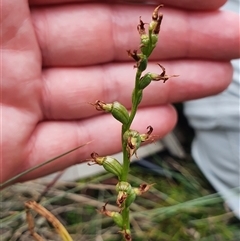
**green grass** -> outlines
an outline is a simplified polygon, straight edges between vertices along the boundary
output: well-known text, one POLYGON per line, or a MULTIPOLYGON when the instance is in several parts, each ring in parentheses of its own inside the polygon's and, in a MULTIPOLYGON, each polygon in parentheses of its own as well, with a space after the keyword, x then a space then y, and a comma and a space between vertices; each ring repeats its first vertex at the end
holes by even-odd
MULTIPOLYGON (((213 190, 204 179, 205 185, 199 185, 203 182, 201 173, 196 173, 196 166, 192 163, 186 163, 186 167, 182 167, 182 171, 177 171, 165 166, 166 171, 172 174, 172 178, 156 175, 151 172, 136 165, 131 168, 131 174, 129 178, 132 184, 138 185, 143 182, 152 183, 156 183, 151 190, 142 196, 137 198, 135 203, 132 206, 131 222, 134 241, 148 240, 157 241, 177 241, 181 240, 186 241, 198 240, 203 241, 227 241, 238 240, 236 235, 239 235, 239 224, 231 212, 226 212, 222 199, 216 194, 212 194, 213 190)), ((75 240, 95 240, 98 235, 105 241, 121 241, 121 237, 118 233, 118 229, 114 225, 110 218, 104 217, 95 210, 100 209, 104 202, 108 201, 110 205, 106 206, 111 210, 111 205, 115 205, 113 195, 115 191, 109 184, 116 184, 116 179, 112 176, 108 174, 104 174, 74 183, 59 183, 52 187, 40 203, 43 205, 59 218, 68 229, 75 240)), ((29 199, 36 199, 38 195, 44 190, 45 184, 36 182, 16 185, 2 191, 2 218, 1 226, 2 240, 32 240, 31 238, 27 239, 25 235, 28 233, 25 221, 25 216, 23 202, 29 199), (7 231, 10 234, 4 238, 7 231)), ((35 222, 37 231, 50 240, 51 232, 53 240, 58 240, 50 225, 37 216, 35 222)))

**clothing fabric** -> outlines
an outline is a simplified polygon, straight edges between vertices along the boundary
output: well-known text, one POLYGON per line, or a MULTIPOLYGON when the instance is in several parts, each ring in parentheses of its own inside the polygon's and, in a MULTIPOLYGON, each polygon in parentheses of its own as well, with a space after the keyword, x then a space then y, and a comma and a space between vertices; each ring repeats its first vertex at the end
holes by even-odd
MULTIPOLYGON (((225 91, 217 95, 201 99, 186 102, 184 105, 184 112, 190 124, 195 130, 195 137, 192 146, 192 154, 194 159, 204 174, 216 190, 222 195, 230 209, 234 212, 236 216, 240 219, 240 59, 231 61, 235 72, 234 73, 232 82, 225 91)), ((240 0, 229 0, 223 8, 223 10, 231 10, 239 13, 240 0)))

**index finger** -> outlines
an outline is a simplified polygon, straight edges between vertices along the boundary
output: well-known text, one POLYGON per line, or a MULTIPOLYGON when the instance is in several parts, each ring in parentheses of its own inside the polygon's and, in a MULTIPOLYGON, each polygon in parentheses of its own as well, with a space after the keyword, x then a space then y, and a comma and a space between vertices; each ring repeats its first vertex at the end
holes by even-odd
MULTIPOLYGON (((139 46, 139 35, 136 29, 140 14, 143 22, 150 22, 153 9, 152 6, 118 5, 112 4, 69 4, 66 5, 37 8, 32 8, 32 16, 38 41, 42 52, 44 66, 82 66, 105 63, 113 61, 124 61, 128 60, 125 49, 137 49, 139 46)), ((152 56, 153 60, 165 59, 188 58, 201 58, 223 60, 227 60, 239 57, 239 26, 235 23, 239 21, 239 16, 233 13, 217 11, 211 12, 192 12, 168 8, 161 9, 164 15, 160 37, 157 47, 152 56)))
MULTIPOLYGON (((114 3, 123 3, 121 4, 127 3, 134 4, 132 3, 141 4, 153 4, 157 5, 159 4, 163 4, 167 6, 171 6, 177 8, 191 9, 200 10, 211 10, 216 9, 223 5, 226 1, 227 0, 210 0, 206 1, 198 0, 191 1, 193 0, 180 0, 182 1, 176 0, 157 0, 153 1, 143 0, 115 0, 114 3)), ((58 4, 78 2, 87 2, 84 0, 29 0, 30 4, 33 5, 58 4)), ((108 3, 113 3, 113 1, 111 0, 103 0, 97 2, 108 3)), ((91 0, 86 1, 89 2, 95 2, 97 1, 91 0)))

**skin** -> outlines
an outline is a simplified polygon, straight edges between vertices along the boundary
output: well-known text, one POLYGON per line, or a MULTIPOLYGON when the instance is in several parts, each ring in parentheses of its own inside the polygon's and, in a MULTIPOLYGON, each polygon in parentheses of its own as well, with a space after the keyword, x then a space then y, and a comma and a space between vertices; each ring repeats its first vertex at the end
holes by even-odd
MULTIPOLYGON (((2 183, 17 174, 86 142, 92 141, 90 144, 52 163, 22 177, 17 181, 24 181, 42 176, 65 168, 88 158, 93 151, 98 153, 102 156, 120 151, 120 124, 109 115, 96 111, 89 103, 98 99, 107 102, 118 100, 129 108, 135 73, 133 61, 126 54, 127 49, 137 49, 139 45, 139 37, 136 29, 140 14, 143 22, 150 22, 153 6, 110 4, 102 2, 97 3, 76 1, 72 3, 62 0, 17 0, 10 0, 2 2, 2 12, 1 27, 2 31, 1 112, 2 121, 0 178, 2 183)), ((149 64, 148 71, 161 73, 156 63, 161 63, 166 69, 168 75, 177 74, 181 76, 169 80, 164 84, 160 82, 154 82, 147 88, 133 128, 145 133, 148 125, 154 126, 154 135, 161 138, 172 130, 177 120, 176 112, 170 103, 194 99, 216 94, 224 90, 231 83, 232 70, 229 60, 239 57, 239 35, 238 16, 232 13, 220 12, 216 10, 226 1, 215 0, 201 1, 197 4, 193 1, 170 0, 168 5, 161 10, 164 15, 159 42, 149 64), (188 11, 194 8, 199 11, 188 11)))

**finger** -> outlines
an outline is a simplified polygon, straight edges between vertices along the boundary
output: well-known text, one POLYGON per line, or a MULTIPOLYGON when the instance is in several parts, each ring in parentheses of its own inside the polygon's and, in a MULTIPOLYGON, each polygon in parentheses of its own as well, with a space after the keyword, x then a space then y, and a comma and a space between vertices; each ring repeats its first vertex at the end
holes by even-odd
MULTIPOLYGON (((78 122, 44 122, 39 124, 33 135, 33 140, 30 140, 31 146, 27 146, 26 148, 31 148, 31 154, 19 168, 18 173, 36 165, 89 141, 94 141, 86 146, 39 169, 25 176, 21 180, 33 179, 65 168, 78 162, 84 161, 85 159, 90 158, 90 154, 93 152, 97 152, 100 156, 109 155, 117 152, 121 149, 120 136, 121 126, 119 122, 114 119, 110 115, 106 114, 106 115, 96 117, 78 122), (31 143, 34 139, 34 145, 31 143)), ((146 109, 141 109, 137 114, 136 119, 132 127, 142 133, 146 133, 146 127, 150 125, 154 128, 153 136, 160 138, 167 134, 174 126, 176 122, 176 113, 172 106, 163 106, 161 107, 153 107, 146 109)))
MULTIPOLYGON (((168 6, 179 7, 187 9, 207 10, 216 9, 223 5, 226 1, 227 0, 212 0, 208 1, 196 0, 195 1, 189 0, 180 0, 182 1, 176 0, 154 0, 156 1, 151 1, 150 0, 150 4, 163 4, 168 6)), ((59 4, 77 2, 85 2, 85 0, 29 0, 30 4, 34 5, 59 4)), ((116 3, 132 3, 130 4, 136 3, 141 4, 145 4, 149 3, 149 1, 147 0, 124 0, 119 0, 113 2, 116 3)), ((97 1, 100 2, 108 2, 112 3, 113 1, 109 0, 104 0, 106 1, 97 1)), ((92 0, 90 0, 87 2, 97 2, 92 0)))
POLYGON ((41 73, 41 55, 33 28, 28 4, 27 4, 26 0, 22 0, 16 1, 10 0, 4 2, 1 7, 1 21, 0 21, 1 37, 1 103, 9 107, 12 112, 14 106, 26 112, 30 112, 36 109, 36 93, 40 86, 40 82, 36 80, 40 79, 41 73))
MULTIPOLYGON (((97 4, 72 4, 53 7, 34 8, 32 11, 32 16, 37 36, 43 56, 43 65, 48 66, 79 66, 103 63, 119 60, 123 61, 129 59, 125 52, 126 49, 137 49, 139 46, 139 35, 137 32, 136 27, 139 22, 139 16, 141 15, 144 22, 150 22, 153 8, 148 6, 140 7, 133 6, 97 4)), ((160 35, 160 39, 156 49, 152 55, 152 59, 181 58, 185 57, 194 58, 223 59, 239 58, 239 25, 235 23, 240 19, 237 14, 215 11, 217 12, 195 12, 183 11, 167 8, 163 8, 164 18, 160 35)))
MULTIPOLYGON (((131 95, 134 85, 134 80, 136 71, 133 67, 133 63, 125 64, 118 64, 117 63, 92 67, 72 68, 51 68, 43 71, 44 87, 42 109, 44 115, 46 119, 74 119, 85 118, 94 115, 99 114, 94 107, 89 104, 99 100, 109 103, 117 100, 130 109, 131 103, 131 95)), ((202 97, 219 93, 225 89, 231 81, 232 75, 232 68, 229 62, 218 62, 194 60, 180 60, 176 61, 160 62, 166 69, 168 75, 176 74, 180 75, 179 77, 171 78, 165 83, 161 82, 152 82, 144 91, 142 106, 158 105, 175 102, 179 102, 202 97)), ((156 63, 148 65, 148 71, 161 74, 161 70, 156 63)))

